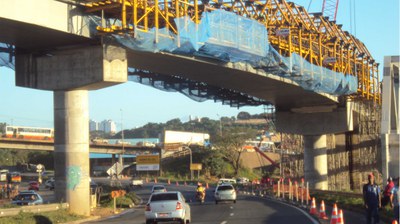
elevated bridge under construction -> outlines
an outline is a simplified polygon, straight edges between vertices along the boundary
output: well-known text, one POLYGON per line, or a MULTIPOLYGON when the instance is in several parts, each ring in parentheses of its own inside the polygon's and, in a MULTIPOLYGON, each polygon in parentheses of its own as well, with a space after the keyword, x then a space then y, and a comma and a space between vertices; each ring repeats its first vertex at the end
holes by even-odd
MULTIPOLYGON (((76 0, 51 0, 39 1, 19 0, 9 1, 0 8, 0 37, 2 56, 7 53, 3 64, 16 70, 16 85, 24 87, 54 91, 55 146, 56 182, 61 187, 56 189, 56 197, 66 199, 74 212, 85 215, 89 214, 89 198, 82 199, 82 195, 89 195, 89 186, 82 184, 74 189, 67 189, 68 170, 71 166, 85 173, 89 171, 88 91, 118 84, 130 80, 153 86, 163 90, 178 91, 197 101, 209 99, 236 107, 247 105, 274 105, 276 109, 276 127, 278 131, 304 135, 304 174, 311 187, 317 189, 328 189, 329 174, 327 149, 343 148, 351 181, 364 170, 351 166, 356 159, 362 159, 364 147, 378 151, 379 126, 369 125, 378 122, 381 102, 381 88, 377 63, 362 42, 320 13, 308 13, 303 7, 283 0, 249 1, 199 1, 177 0, 172 1, 144 0, 108 0, 104 1, 76 0), (327 135, 343 134, 344 138, 327 142, 327 135)), ((367 167, 376 164, 372 161, 361 164, 367 167)), ((89 183, 83 175, 80 182, 89 183)))

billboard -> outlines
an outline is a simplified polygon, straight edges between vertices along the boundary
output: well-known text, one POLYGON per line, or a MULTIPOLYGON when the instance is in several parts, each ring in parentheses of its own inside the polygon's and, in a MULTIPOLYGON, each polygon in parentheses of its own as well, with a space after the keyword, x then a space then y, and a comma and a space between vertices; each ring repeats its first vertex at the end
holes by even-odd
POLYGON ((159 155, 138 155, 136 158, 136 170, 141 171, 158 171, 160 168, 160 159, 159 155))

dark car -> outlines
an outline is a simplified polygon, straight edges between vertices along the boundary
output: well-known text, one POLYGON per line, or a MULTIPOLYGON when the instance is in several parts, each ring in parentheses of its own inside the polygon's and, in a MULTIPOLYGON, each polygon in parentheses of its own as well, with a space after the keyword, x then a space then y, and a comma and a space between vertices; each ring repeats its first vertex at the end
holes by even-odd
POLYGON ((13 198, 11 203, 17 205, 34 205, 43 204, 43 200, 42 198, 37 192, 33 191, 21 191, 18 195, 13 198))
POLYGON ((39 190, 39 186, 40 186, 38 182, 36 181, 30 181, 29 184, 28 190, 40 191, 39 190))

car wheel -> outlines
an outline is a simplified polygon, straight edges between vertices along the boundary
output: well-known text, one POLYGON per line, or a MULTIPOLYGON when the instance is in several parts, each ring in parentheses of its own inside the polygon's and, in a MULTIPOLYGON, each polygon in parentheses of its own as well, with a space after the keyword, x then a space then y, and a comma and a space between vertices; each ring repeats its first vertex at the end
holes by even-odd
POLYGON ((215 204, 218 204, 218 201, 216 199, 215 204))
POLYGON ((185 224, 185 219, 183 219, 181 220, 180 221, 181 224, 185 224))
POLYGON ((234 200, 233 203, 236 203, 236 200, 234 200))
POLYGON ((186 224, 189 224, 191 222, 188 220, 186 220, 186 224))
POLYGON ((151 221, 151 220, 146 220, 146 224, 151 224, 156 223, 151 221))

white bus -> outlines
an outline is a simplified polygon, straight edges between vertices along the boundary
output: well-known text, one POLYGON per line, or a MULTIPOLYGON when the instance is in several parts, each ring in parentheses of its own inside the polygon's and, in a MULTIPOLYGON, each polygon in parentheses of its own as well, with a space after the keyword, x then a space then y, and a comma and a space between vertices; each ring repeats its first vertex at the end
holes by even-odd
POLYGON ((25 139, 46 140, 53 140, 54 138, 54 130, 50 128, 27 127, 18 126, 5 126, 4 131, 3 129, 2 137, 9 138, 25 139))

